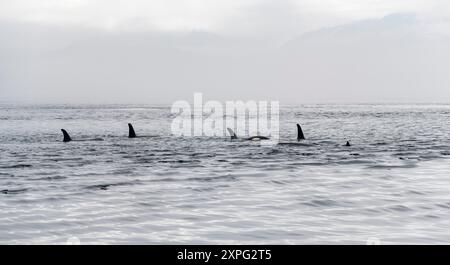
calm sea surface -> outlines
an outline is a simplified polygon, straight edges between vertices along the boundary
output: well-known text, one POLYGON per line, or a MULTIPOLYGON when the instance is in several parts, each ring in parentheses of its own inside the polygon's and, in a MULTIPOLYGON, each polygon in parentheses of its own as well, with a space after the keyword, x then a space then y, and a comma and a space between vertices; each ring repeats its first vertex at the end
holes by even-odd
POLYGON ((450 243, 450 105, 315 105, 281 106, 280 122, 282 145, 266 146, 258 142, 232 141, 227 137, 177 137, 171 135, 170 125, 173 118, 169 106, 133 105, 4 105, 0 106, 0 244, 64 244, 69 243, 94 244, 183 244, 187 243, 210 244, 293 244, 450 243), (66 128, 74 139, 104 138, 103 141, 62 142, 61 128, 66 128), (127 122, 133 122, 137 134, 154 137, 127 139, 127 122), (298 145, 296 139, 296 122, 302 125, 307 140, 298 145), (343 146, 350 138, 352 147, 343 146))

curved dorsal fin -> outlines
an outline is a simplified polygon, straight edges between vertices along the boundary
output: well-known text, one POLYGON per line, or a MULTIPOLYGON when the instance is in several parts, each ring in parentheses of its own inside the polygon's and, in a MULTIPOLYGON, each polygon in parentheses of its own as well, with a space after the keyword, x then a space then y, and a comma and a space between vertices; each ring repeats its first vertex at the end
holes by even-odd
POLYGON ((63 142, 68 142, 72 141, 71 137, 70 136, 65 129, 61 129, 62 132, 64 137, 63 142))
POLYGON ((305 138, 305 137, 302 130, 301 126, 298 124, 297 125, 297 131, 298 133, 297 140, 304 140, 305 138))
POLYGON ((136 136, 134 129, 131 123, 128 123, 129 131, 129 138, 135 138, 136 136))
POLYGON ((227 128, 228 131, 231 137, 231 139, 237 139, 237 135, 235 133, 231 128, 227 128))

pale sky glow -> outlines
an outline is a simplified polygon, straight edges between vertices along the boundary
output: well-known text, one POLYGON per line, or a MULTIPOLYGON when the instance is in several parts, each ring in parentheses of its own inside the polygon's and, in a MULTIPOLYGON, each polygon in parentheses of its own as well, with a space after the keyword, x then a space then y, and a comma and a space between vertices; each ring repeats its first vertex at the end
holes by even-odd
POLYGON ((450 5, 448 1, 442 0, 348 0, 344 1, 334 0, 279 0, 275 1, 265 0, 157 0, 150 1, 141 0, 1 0, 0 17, 5 20, 35 22, 54 24, 65 24, 98 28, 112 30, 116 29, 125 30, 178 30, 232 31, 240 32, 240 28, 247 30, 261 30, 261 27, 273 24, 288 28, 299 33, 327 26, 332 26, 357 20, 380 17, 393 13, 416 13, 419 19, 430 22, 441 23, 449 18, 450 5))
POLYGON ((287 103, 385 103, 450 102, 450 1, 440 0, 177 0, 0 0, 0 101, 101 103, 106 102, 170 103, 182 99, 191 99, 194 92, 200 92, 212 100, 248 99, 275 100, 287 103))

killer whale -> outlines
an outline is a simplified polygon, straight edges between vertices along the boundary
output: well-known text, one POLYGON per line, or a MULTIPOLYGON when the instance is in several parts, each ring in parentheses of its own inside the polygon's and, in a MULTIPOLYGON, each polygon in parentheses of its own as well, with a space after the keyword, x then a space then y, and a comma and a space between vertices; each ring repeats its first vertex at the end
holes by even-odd
MULTIPOLYGON (((279 142, 278 145, 294 145, 298 146, 299 145, 306 146, 310 146, 314 145, 321 144, 320 142, 318 143, 300 143, 300 141, 302 141, 306 139, 300 124, 296 124, 297 128, 297 139, 298 143, 296 142, 279 142)), ((348 147, 352 146, 350 142, 350 140, 349 140, 342 146, 348 147)), ((329 141, 329 143, 334 143, 330 141, 329 141)), ((324 141, 321 142, 323 143, 324 141)))
POLYGON ((129 136, 127 137, 131 138, 135 138, 137 137, 133 127, 131 123, 128 123, 129 131, 129 136))
MULTIPOLYGON (((297 129, 297 141, 305 140, 306 139, 303 132, 302 128, 301 128, 300 124, 296 123, 297 129)), ((258 136, 252 136, 248 138, 243 138, 246 140, 269 140, 270 138, 265 136, 261 136, 257 135, 258 136)), ((238 139, 237 135, 236 134, 231 128, 227 128, 228 131, 230 135, 231 139, 238 139)))
MULTIPOLYGON (((253 136, 246 138, 242 138, 245 140, 255 140, 253 141, 262 140, 269 140, 270 138, 265 136, 255 135, 257 136, 253 136)), ((236 134, 231 128, 227 128, 228 133, 229 132, 231 139, 238 139, 237 135, 236 134)))
POLYGON ((300 124, 297 123, 296 125, 297 127, 297 139, 298 141, 305 140, 305 137, 301 127, 300 124))
POLYGON ((302 129, 301 125, 297 123, 296 125, 297 129, 297 142, 281 142, 277 143, 278 145, 295 146, 312 146, 318 144, 316 143, 312 143, 310 142, 306 143, 303 141, 307 139, 306 138, 302 129))
POLYGON ((130 123, 128 123, 129 132, 128 134, 128 138, 142 138, 153 137, 155 136, 147 135, 137 135, 132 124, 130 123))
POLYGON ((102 138, 88 139, 79 139, 73 140, 69 134, 65 129, 61 129, 61 130, 63 134, 63 142, 68 142, 75 141, 79 142, 80 141, 103 141, 103 139, 102 138))
POLYGON ((237 139, 237 135, 235 133, 231 128, 227 128, 228 131, 231 137, 231 139, 237 139))
POLYGON ((61 129, 64 139, 63 137, 63 142, 68 142, 72 141, 71 137, 70 136, 65 129, 61 129))

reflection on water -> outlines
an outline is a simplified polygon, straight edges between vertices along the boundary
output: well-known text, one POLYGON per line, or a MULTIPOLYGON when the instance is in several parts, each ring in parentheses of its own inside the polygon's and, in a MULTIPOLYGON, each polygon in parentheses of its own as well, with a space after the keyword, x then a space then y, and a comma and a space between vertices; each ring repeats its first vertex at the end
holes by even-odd
POLYGON ((154 106, 73 106, 22 106, 0 105, 0 243, 53 243, 64 244, 78 240, 83 244, 100 243, 240 243, 248 244, 321 243, 348 243, 365 244, 376 239, 383 243, 450 243, 450 185, 448 159, 450 152, 450 106, 398 105, 322 105, 282 106, 280 120, 282 145, 264 146, 257 142, 230 141, 227 137, 205 138, 180 138, 169 135, 171 118, 168 107, 154 106), (73 138, 103 138, 105 141, 62 142, 61 128, 67 129, 73 138), (127 139, 127 122, 133 122, 137 133, 155 136, 150 138, 127 139), (307 140, 299 144, 296 140, 296 122, 301 123, 307 140), (352 147, 342 146, 350 139, 352 147))

